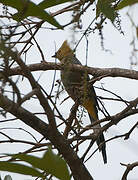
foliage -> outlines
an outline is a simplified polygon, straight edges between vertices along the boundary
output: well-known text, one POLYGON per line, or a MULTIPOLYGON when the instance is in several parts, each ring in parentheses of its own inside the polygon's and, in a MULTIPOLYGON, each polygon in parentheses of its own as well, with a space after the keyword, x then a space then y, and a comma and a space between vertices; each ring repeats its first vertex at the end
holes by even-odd
POLYGON ((122 0, 118 5, 116 9, 119 10, 124 8, 128 6, 131 6, 137 3, 138 3, 138 0, 122 0))
MULTIPOLYGON (((5 118, 2 122, 10 122, 18 119, 39 133, 42 137, 39 141, 35 138, 35 134, 22 128, 16 128, 30 135, 33 141, 29 141, 26 137, 22 140, 15 139, 2 132, 2 127, 0 130, 0 135, 4 136, 7 140, 0 140, 0 143, 24 143, 32 147, 19 154, 6 154, 5 157, 11 160, 0 161, 0 170, 23 174, 44 179, 55 177, 62 180, 66 180, 70 179, 69 168, 74 179, 93 179, 92 175, 88 171, 85 163, 97 150, 101 148, 102 144, 86 159, 91 148, 101 134, 107 131, 111 126, 116 125, 123 119, 130 116, 138 113, 138 99, 131 101, 124 100, 124 99, 112 92, 107 90, 102 87, 101 90, 110 93, 114 98, 97 97, 100 105, 99 109, 104 117, 101 121, 97 121, 86 127, 82 122, 82 117, 84 113, 84 108, 78 114, 78 107, 80 102, 75 102, 67 119, 63 115, 60 111, 58 106, 59 94, 63 91, 63 87, 60 81, 55 81, 56 72, 55 72, 50 93, 47 92, 47 88, 41 86, 42 85, 32 72, 52 70, 61 70, 65 68, 64 64, 51 63, 46 61, 43 51, 37 40, 36 35, 39 30, 45 29, 47 32, 47 26, 45 22, 49 24, 48 30, 62 30, 72 25, 74 29, 74 33, 80 31, 82 35, 73 52, 73 54, 84 36, 88 44, 89 34, 97 32, 101 39, 101 46, 105 51, 104 44, 104 37, 103 30, 108 22, 121 33, 123 34, 121 23, 122 20, 119 14, 123 8, 137 4, 138 0, 71 0, 44 0, 37 5, 35 1, 25 0, 1 0, 3 7, 3 14, 0 14, 0 57, 1 61, 0 66, 0 114, 5 118), (123 103, 125 107, 122 111, 112 116, 107 111, 102 100, 110 100, 110 101, 123 103), (34 43, 40 55, 40 63, 31 64, 27 60, 27 55, 34 43), (90 13, 90 24, 82 32, 83 17, 89 8, 95 12, 94 17, 90 13), (32 102, 37 102, 38 106, 44 111, 36 114, 26 108, 26 101, 32 102), (63 16, 69 11, 72 15, 69 22, 65 20, 61 23, 56 20, 55 16, 63 16), (84 151, 81 158, 79 152, 81 144, 90 141, 89 145, 84 151), (28 87, 26 95, 22 90, 19 83, 23 83, 26 79, 28 87), (101 123, 106 124, 96 133, 91 133, 94 128, 101 123), (36 151, 45 152, 41 158, 32 155, 36 151), (48 13, 49 8, 55 8, 59 5, 62 9, 48 13), (6 119, 7 113, 11 113, 16 119, 6 119), (57 87, 57 92, 53 93, 54 83, 57 87), (49 146, 58 151, 58 155, 53 152, 49 146), (13 8, 18 12, 14 13, 11 8, 13 8), (43 114, 44 119, 39 115, 43 114)), ((67 74, 69 70, 78 72, 92 75, 93 77, 89 82, 91 87, 95 81, 98 81, 105 77, 118 77, 138 80, 137 71, 115 68, 111 68, 107 69, 78 66, 67 67, 67 74)), ((136 32, 131 43, 133 46, 133 56, 138 57, 134 54, 137 52, 136 44, 136 40, 138 36, 138 27, 130 16, 130 21, 136 32)), ((130 135, 137 126, 138 121, 129 131, 121 135, 112 138, 104 142, 119 138, 128 139, 130 135)), ((3 180, 12 180, 8 174, 3 180)), ((73 87, 78 87, 80 82, 73 87)), ((137 166, 137 162, 131 166, 137 166)), ((126 165, 128 173, 129 166, 126 165)), ((88 52, 88 45, 86 51, 88 52)))
MULTIPOLYGON (((45 21, 58 28, 62 29, 62 26, 50 15, 45 11, 43 10, 57 5, 63 4, 67 2, 72 2, 72 0, 50 1, 43 1, 37 5, 31 1, 27 0, 17 0, 19 1, 13 0, 3 0, 0 2, 7 6, 10 6, 18 10, 18 13, 16 13, 12 16, 14 20, 19 21, 23 20, 23 19, 28 17, 31 16, 37 17, 45 21)), ((101 1, 103 0, 98 0, 97 5, 96 16, 99 17, 100 13, 103 13, 107 19, 108 17, 113 23, 117 15, 116 10, 122 9, 123 8, 127 6, 134 5, 132 4, 138 3, 138 0, 133 0, 135 1, 129 0, 124 0, 119 3, 115 9, 113 3, 116 1, 112 0, 107 0, 101 1)))
POLYGON ((102 13, 106 16, 105 17, 109 19, 110 19, 113 23, 116 17, 117 17, 117 13, 111 2, 112 1, 106 0, 104 0, 104 4, 102 0, 98 0, 97 5, 96 16, 99 17, 100 13, 102 13))
MULTIPOLYGON (((12 180, 12 177, 10 175, 6 175, 3 180, 12 180)), ((2 180, 1 176, 0 179, 1 180, 2 180)))
POLYGON ((12 177, 10 175, 6 175, 4 178, 4 180, 12 180, 12 177))
POLYGON ((0 161, 0 170, 2 171, 6 171, 23 174, 25 175, 29 175, 33 176, 40 177, 44 178, 45 176, 44 173, 53 175, 61 180, 69 180, 70 178, 68 170, 66 163, 59 155, 55 155, 52 151, 50 147, 44 154, 42 158, 40 158, 33 156, 25 154, 16 154, 12 155, 8 154, 8 156, 10 156, 14 159, 18 159, 26 163, 28 163, 32 166, 31 167, 29 166, 13 162, 0 161), (41 172, 39 171, 43 171, 41 172))
POLYGON ((23 20, 23 19, 28 17, 31 16, 37 17, 45 21, 46 21, 52 25, 58 28, 62 29, 62 27, 54 18, 41 8, 42 6, 40 7, 34 3, 28 0, 11 0, 13 1, 9 0, 1 0, 1 4, 2 3, 7 6, 10 6, 18 10, 19 11, 12 16, 14 20, 19 21, 23 20))
POLYGON ((73 2, 73 0, 61 0, 59 1, 52 0, 48 1, 43 1, 39 3, 39 7, 41 7, 43 9, 49 8, 57 5, 63 4, 67 2, 73 2))

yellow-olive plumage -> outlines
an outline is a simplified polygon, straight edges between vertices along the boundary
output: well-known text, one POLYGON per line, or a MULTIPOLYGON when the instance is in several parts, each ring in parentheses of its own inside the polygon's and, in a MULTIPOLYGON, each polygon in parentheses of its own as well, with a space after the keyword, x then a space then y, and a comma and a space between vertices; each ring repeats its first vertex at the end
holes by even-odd
MULTIPOLYGON (((78 101, 80 105, 84 106, 85 108, 88 112, 91 122, 98 120, 98 113, 97 109, 98 105, 95 91, 93 87, 93 86, 88 83, 89 79, 89 77, 86 73, 80 72, 71 71, 71 70, 68 66, 68 64, 77 64, 81 65, 80 61, 75 56, 73 51, 68 44, 67 41, 64 41, 64 42, 60 48, 56 53, 54 56, 55 57, 59 59, 64 65, 64 70, 61 71, 61 79, 64 86, 69 95, 75 102, 78 101)), ((102 152, 104 163, 107 163, 106 148, 105 144, 103 143, 103 145, 98 149, 102 151, 102 152)), ((99 134, 101 135, 98 137, 97 141, 98 147, 103 141, 104 143, 104 138, 103 134, 99 134)), ((94 126, 94 131, 98 131, 99 133, 100 127, 101 127, 99 123, 98 125, 94 126)))

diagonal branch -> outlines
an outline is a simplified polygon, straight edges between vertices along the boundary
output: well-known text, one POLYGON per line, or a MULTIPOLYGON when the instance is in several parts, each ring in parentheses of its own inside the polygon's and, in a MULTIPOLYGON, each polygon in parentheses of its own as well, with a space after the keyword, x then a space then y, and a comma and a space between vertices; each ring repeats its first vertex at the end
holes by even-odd
POLYGON ((63 156, 64 158, 67 162, 70 167, 71 170, 75 180, 82 180, 86 179, 89 180, 93 180, 92 176, 89 173, 85 166, 82 162, 69 144, 65 137, 60 134, 59 131, 54 129, 50 126, 37 117, 35 116, 30 112, 21 107, 19 107, 19 105, 13 102, 9 99, 1 94, 0 95, 0 107, 17 117, 17 118, 21 120, 26 124, 34 129, 46 138, 50 140, 51 142, 58 150, 63 156))
MULTIPOLYGON (((121 120, 131 115, 133 115, 137 113, 138 113, 138 109, 136 109, 136 107, 138 104, 138 98, 134 99, 136 100, 131 101, 129 105, 123 110, 115 115, 110 117, 109 118, 111 121, 102 127, 102 132, 105 131, 110 127, 114 125, 115 125, 121 121, 119 120, 121 120)), ((106 118, 108 119, 108 117, 106 118)))

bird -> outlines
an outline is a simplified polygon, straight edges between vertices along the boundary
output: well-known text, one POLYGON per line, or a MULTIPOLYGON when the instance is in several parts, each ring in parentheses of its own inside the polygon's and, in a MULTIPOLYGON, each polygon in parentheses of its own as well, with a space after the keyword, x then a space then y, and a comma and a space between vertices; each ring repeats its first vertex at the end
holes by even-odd
MULTIPOLYGON (((79 102, 80 106, 81 105, 87 110, 91 123, 98 120, 98 103, 95 90, 94 89, 93 85, 89 83, 90 78, 89 78, 88 74, 84 72, 72 71, 69 67, 68 65, 71 64, 82 65, 80 61, 77 58, 74 52, 68 43, 66 39, 61 46, 55 54, 55 55, 51 56, 57 58, 64 66, 63 70, 61 70, 61 80, 65 88, 65 89, 69 95, 75 102, 79 102)), ((97 139, 96 141, 100 151, 102 152, 103 160, 106 165, 107 161, 106 148, 105 139, 103 133, 101 133, 97 139)), ((93 127, 94 132, 99 132, 100 127, 101 128, 100 124, 98 124, 93 127)))

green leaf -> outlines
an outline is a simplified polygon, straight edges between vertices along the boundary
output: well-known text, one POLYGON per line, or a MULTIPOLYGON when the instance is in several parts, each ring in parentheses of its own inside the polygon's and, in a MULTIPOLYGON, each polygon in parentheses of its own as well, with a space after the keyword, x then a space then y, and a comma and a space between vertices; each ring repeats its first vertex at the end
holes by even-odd
POLYGON ((40 8, 41 7, 43 9, 44 9, 58 5, 63 3, 70 2, 73 0, 45 0, 43 1, 38 4, 40 8))
POLYGON ((116 9, 117 10, 124 8, 128 6, 134 5, 134 4, 138 3, 138 0, 122 0, 118 5, 116 9))
POLYGON ((49 23, 54 26, 58 28, 63 29, 61 25, 50 15, 43 9, 42 10, 39 6, 28 0, 1 0, 1 3, 4 3, 2 4, 10 6, 18 10, 18 12, 17 13, 13 15, 13 19, 17 21, 20 21, 29 16, 33 16, 41 19, 48 22, 49 23))
POLYGON ((33 168, 29 167, 25 165, 14 163, 2 161, 0 161, 0 170, 3 171, 7 171, 11 172, 18 173, 26 175, 31 175, 37 177, 44 177, 39 171, 33 168))
POLYGON ((10 175, 6 175, 4 178, 4 180, 12 180, 12 177, 10 175))
POLYGON ((138 40, 138 27, 136 27, 136 36, 138 40))
POLYGON ((38 168, 45 171, 50 174, 51 174, 56 177, 60 179, 61 180, 70 180, 70 178, 68 170, 66 163, 62 158, 57 155, 54 154, 51 150, 50 148, 44 155, 42 158, 39 158, 31 155, 23 154, 12 155, 12 157, 17 158, 21 160, 31 164, 33 167, 38 168))
POLYGON ((58 155, 54 154, 50 148, 49 149, 44 155, 42 159, 44 166, 45 170, 48 172, 61 180, 70 180, 69 172, 67 166, 66 162, 58 155))
POLYGON ((24 154, 17 154, 13 155, 8 155, 11 156, 16 159, 19 159, 25 162, 30 163, 33 167, 38 168, 44 170, 44 168, 42 162, 42 158, 37 157, 35 156, 24 154))
POLYGON ((106 17, 112 21, 113 23, 117 15, 115 9, 113 8, 110 0, 98 0, 96 8, 96 17, 98 17, 100 13, 103 13, 105 16, 106 17))

